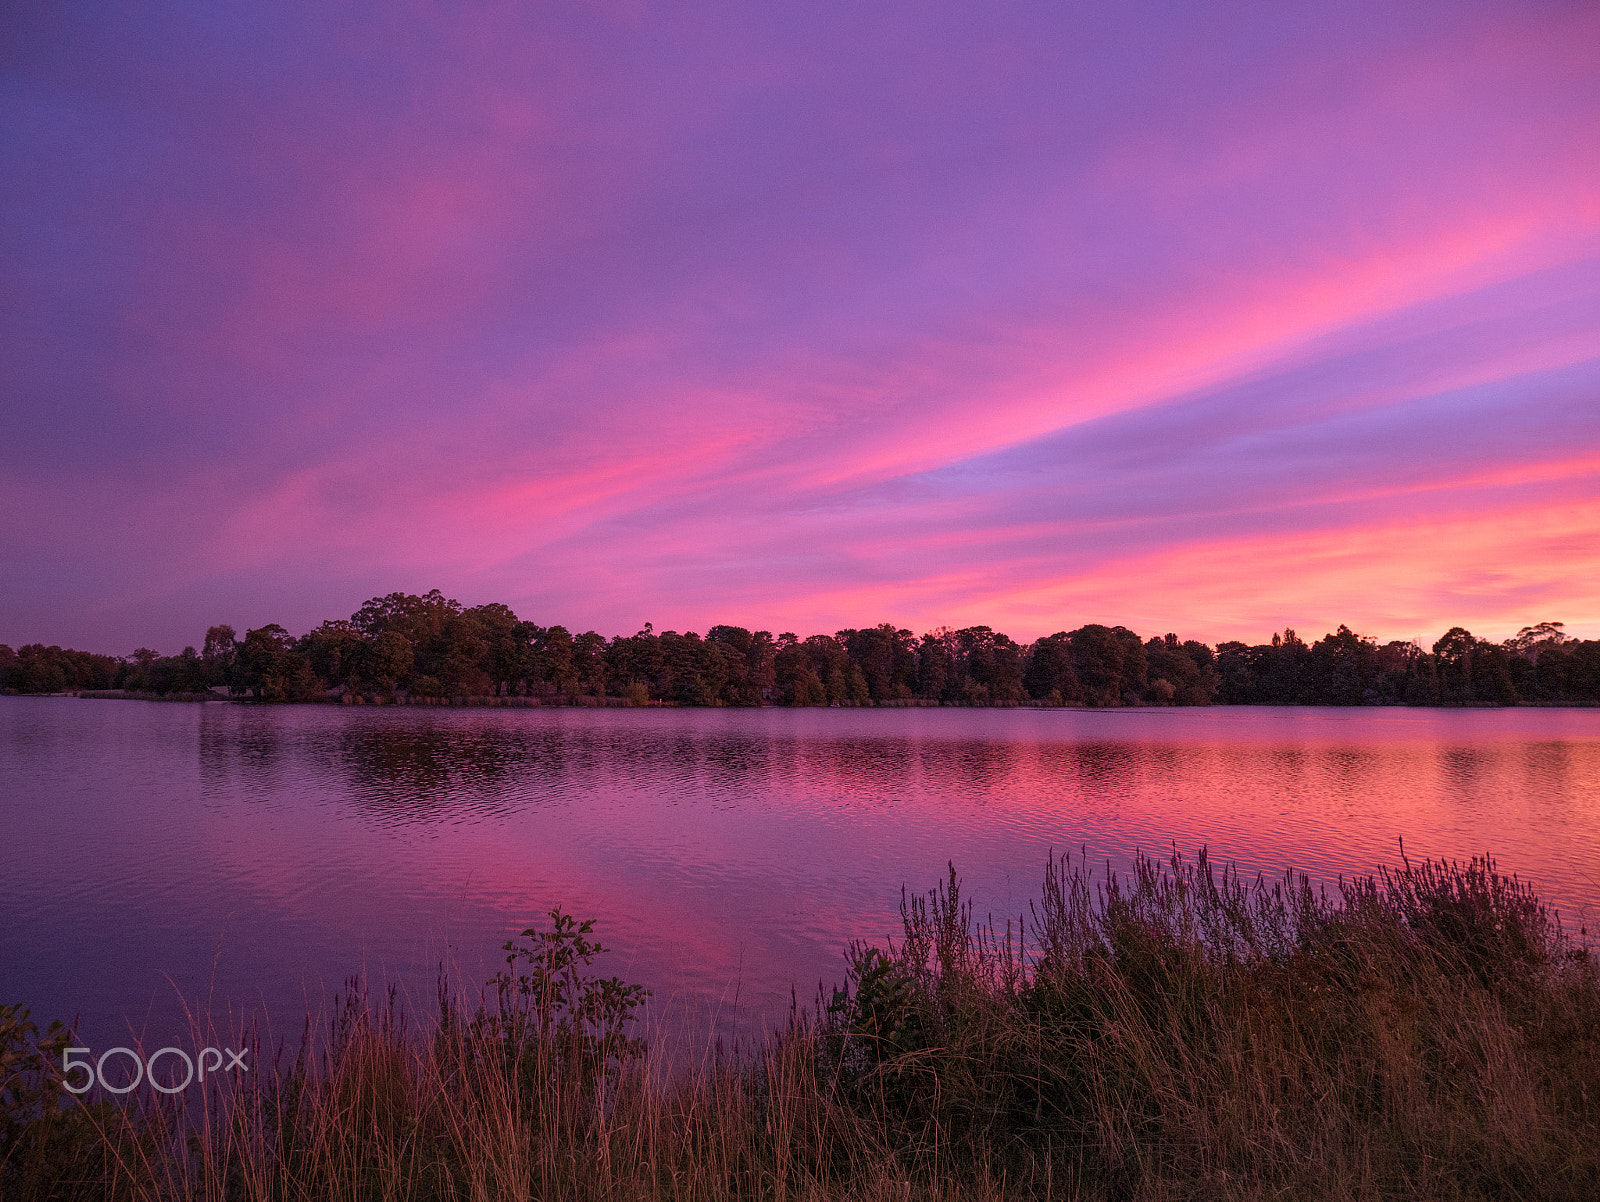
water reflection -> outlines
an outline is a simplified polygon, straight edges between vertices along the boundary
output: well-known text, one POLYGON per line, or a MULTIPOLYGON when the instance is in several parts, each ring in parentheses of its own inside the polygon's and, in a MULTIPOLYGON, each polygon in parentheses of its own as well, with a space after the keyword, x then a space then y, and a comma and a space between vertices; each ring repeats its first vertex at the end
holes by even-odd
POLYGON ((901 883, 925 889, 955 860, 982 912, 1024 910, 1049 850, 1074 848, 1122 866, 1136 849, 1199 848, 1272 876, 1291 866, 1326 881, 1394 860, 1399 837, 1412 854, 1463 857, 1489 848, 1570 914, 1587 915, 1600 900, 1600 712, 1256 711, 489 711, 193 706, 0 698, 4 816, 30 836, 0 850, 0 900, 10 921, 0 943, 9 989, 44 1015, 75 1013, 111 1029, 137 1015, 159 1027, 174 989, 292 1015, 355 967, 429 987, 441 959, 469 981, 487 977, 498 943, 557 903, 596 918, 623 971, 656 987, 663 1012, 741 998, 721 1019, 749 1024, 783 1012, 791 983, 837 978, 843 942, 892 930, 901 883))

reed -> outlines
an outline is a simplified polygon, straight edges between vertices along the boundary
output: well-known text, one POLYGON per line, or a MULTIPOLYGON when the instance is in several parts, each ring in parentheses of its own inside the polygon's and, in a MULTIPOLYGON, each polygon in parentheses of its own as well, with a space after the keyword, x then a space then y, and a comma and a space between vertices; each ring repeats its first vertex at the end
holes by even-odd
POLYGON ((589 927, 562 915, 509 949, 508 968, 470 1008, 446 992, 424 1026, 408 1025, 393 1001, 353 988, 291 1060, 199 1099, 61 1105, 37 1046, 12 1009, 0 1017, 5 1072, 4 1197, 159 1199, 459 1199, 1472 1198, 1600 1196, 1600 973, 1583 931, 1571 936, 1525 883, 1498 874, 1491 860, 1411 865, 1345 883, 1330 897, 1299 877, 1248 881, 1199 857, 1138 861, 1130 874, 1095 877, 1082 862, 1052 858, 1030 913, 1006 923, 977 922, 955 876, 926 896, 902 896, 903 937, 886 947, 851 946, 848 983, 757 1045, 672 1065, 629 1033, 639 990, 593 974, 589 927))

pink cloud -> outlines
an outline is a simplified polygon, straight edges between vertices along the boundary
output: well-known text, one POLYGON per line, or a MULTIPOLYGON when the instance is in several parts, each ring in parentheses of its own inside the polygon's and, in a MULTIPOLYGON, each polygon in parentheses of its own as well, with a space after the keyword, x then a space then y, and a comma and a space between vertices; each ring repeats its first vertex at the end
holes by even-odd
POLYGON ((1489 529, 1546 509, 1580 543, 1600 432, 1583 412, 1600 364, 1600 93, 1589 65, 1596 15, 1572 8, 1195 12, 1123 29, 1119 12, 991 16, 970 26, 837 12, 802 32, 740 10, 679 26, 628 6, 613 10, 504 10, 472 20, 289 13, 273 20, 58 25, 22 37, 17 154, 35 185, 5 193, 9 296, 27 297, 3 364, 22 399, 0 470, 5 562, 34 590, 11 637, 193 640, 229 594, 250 618, 302 626, 397 586, 508 600, 538 617, 620 631, 650 617, 681 625, 977 621, 1042 634, 1050 598, 1129 609, 1099 615, 1220 637, 1262 617, 1196 547, 1267 551, 1325 540, 1341 571, 1275 572, 1271 602, 1319 615, 1332 581, 1397 574, 1391 610, 1343 591, 1349 620, 1392 631, 1455 604, 1512 625, 1517 590, 1474 575, 1491 549, 1575 624, 1600 622, 1594 598, 1486 532, 1405 556, 1398 533, 1372 536, 1370 571, 1348 566, 1366 531, 1489 529), (94 615, 77 634, 54 629, 62 611, 94 615))

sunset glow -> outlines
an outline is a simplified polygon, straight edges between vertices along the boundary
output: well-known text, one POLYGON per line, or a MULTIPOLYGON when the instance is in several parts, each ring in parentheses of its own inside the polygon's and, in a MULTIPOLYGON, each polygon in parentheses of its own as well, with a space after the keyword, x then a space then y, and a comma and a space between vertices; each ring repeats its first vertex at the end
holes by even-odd
POLYGON ((1455 624, 1496 639, 1543 618, 1600 637, 1600 7, 1588 3, 966 6, 547 4, 441 11, 431 6, 26 6, 0 37, 0 576, 6 583, 0 641, 175 652, 216 622, 303 630, 395 589, 506 603, 532 620, 610 633, 729 624, 804 634, 887 621, 916 630, 984 623, 1024 640, 1097 621, 1218 642, 1293 626, 1312 639, 1342 623, 1375 637, 1432 640, 1455 624))

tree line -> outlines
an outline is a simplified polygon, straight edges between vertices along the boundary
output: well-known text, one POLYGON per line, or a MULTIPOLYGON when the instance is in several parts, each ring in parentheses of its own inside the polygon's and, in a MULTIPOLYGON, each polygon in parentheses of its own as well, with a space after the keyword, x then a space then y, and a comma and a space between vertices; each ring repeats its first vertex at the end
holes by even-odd
POLYGON ((348 619, 330 620, 296 638, 278 623, 246 631, 242 639, 227 624, 210 627, 201 646, 167 657, 145 648, 119 658, 46 645, 0 646, 0 689, 12 694, 112 690, 167 697, 216 690, 264 702, 307 702, 339 697, 369 701, 498 697, 531 699, 544 704, 667 704, 701 706, 918 704, 1111 706, 1240 704, 1433 705, 1600 704, 1600 641, 1569 638, 1560 622, 1541 622, 1498 644, 1453 627, 1428 649, 1413 641, 1381 644, 1344 626, 1309 645, 1289 629, 1259 645, 1225 641, 1216 647, 1170 634, 1144 639, 1125 627, 1090 624, 1021 644, 986 626, 914 632, 888 624, 805 637, 718 624, 705 633, 644 630, 611 638, 523 620, 502 603, 466 607, 434 590, 422 596, 396 592, 369 600, 348 619))

